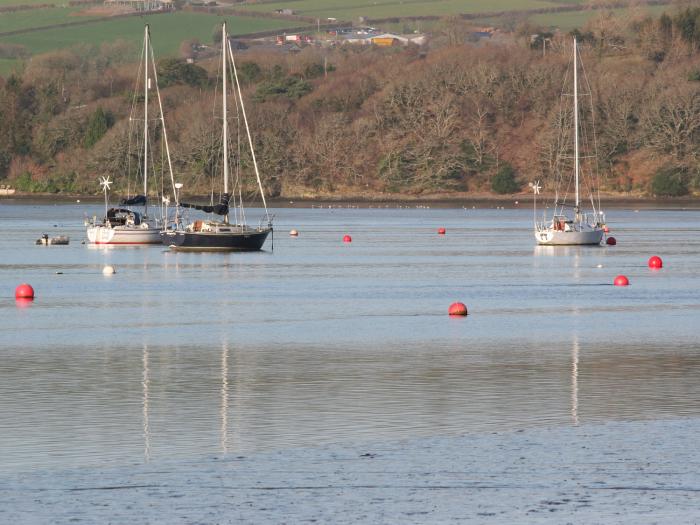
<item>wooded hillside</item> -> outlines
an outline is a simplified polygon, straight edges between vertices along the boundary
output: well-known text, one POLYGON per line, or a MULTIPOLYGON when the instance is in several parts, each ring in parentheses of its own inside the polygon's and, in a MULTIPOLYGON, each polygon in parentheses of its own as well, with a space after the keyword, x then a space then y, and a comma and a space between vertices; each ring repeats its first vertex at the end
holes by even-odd
MULTIPOLYGON (((476 44, 459 37, 451 20, 443 33, 434 35, 429 48, 361 46, 326 50, 310 47, 295 55, 249 49, 240 53, 237 58, 264 180, 272 196, 371 196, 379 192, 425 194, 480 191, 514 192, 534 179, 548 180, 555 163, 562 83, 571 55, 571 35, 549 34, 538 28, 521 26, 509 42, 476 44)), ((594 101, 600 169, 605 191, 677 196, 700 190, 700 8, 688 8, 659 18, 598 16, 578 35, 594 101)), ((128 133, 138 50, 117 42, 97 48, 84 46, 34 57, 22 75, 0 79, 0 183, 14 185, 19 191, 96 193, 98 176, 110 174, 122 192, 134 184, 138 159, 137 138, 128 133)), ((192 193, 208 193, 220 139, 220 121, 212 103, 217 93, 217 61, 188 64, 183 60, 167 59, 159 62, 159 77, 176 177, 192 193)), ((161 153, 162 132, 154 120, 151 141, 159 157, 154 163, 155 173, 163 173, 161 153)))

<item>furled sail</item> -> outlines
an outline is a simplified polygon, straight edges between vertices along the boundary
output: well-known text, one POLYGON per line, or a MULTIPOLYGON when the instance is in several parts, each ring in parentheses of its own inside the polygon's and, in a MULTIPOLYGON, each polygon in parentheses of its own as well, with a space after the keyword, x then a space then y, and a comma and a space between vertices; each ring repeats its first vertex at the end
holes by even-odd
POLYGON ((212 213, 220 215, 226 215, 229 210, 229 203, 230 197, 228 193, 222 194, 220 203, 212 206, 206 205, 202 205, 186 203, 180 202, 179 205, 184 208, 189 208, 203 211, 207 213, 212 213))
POLYGON ((146 195, 137 195, 131 198, 125 198, 120 201, 120 205, 125 205, 129 206, 136 205, 145 205, 147 201, 146 195))

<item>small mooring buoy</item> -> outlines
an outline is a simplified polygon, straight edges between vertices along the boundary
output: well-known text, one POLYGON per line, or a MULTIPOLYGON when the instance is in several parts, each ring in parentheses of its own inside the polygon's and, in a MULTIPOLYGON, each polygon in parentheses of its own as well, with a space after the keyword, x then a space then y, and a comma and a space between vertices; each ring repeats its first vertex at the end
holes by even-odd
POLYGON ((653 256, 649 258, 648 263, 648 267, 651 269, 660 269, 663 267, 663 263, 662 259, 658 256, 653 256))
POLYGON ((628 278, 624 275, 618 275, 614 280, 614 285, 617 286, 628 286, 629 282, 628 278))
POLYGON ((606 244, 610 246, 614 246, 616 245, 616 241, 615 237, 608 237, 606 240, 606 244))
POLYGON ((439 229, 438 227, 437 233, 440 235, 445 235, 446 233, 446 229, 444 227, 440 227, 439 229))
POLYGON ((16 287, 15 294, 15 299, 30 299, 30 300, 34 298, 34 290, 32 286, 26 283, 22 283, 16 287))
POLYGON ((289 233, 289 235, 293 237, 297 237, 299 234, 297 230, 296 229, 292 229, 289 233))
POLYGON ((343 238, 343 242, 346 243, 351 243, 352 241, 352 240, 351 236, 346 234, 343 238))
POLYGON ((464 316, 468 315, 468 311, 466 305, 460 302, 456 302, 451 304, 448 310, 448 314, 451 316, 464 316))
POLYGON ((116 273, 116 271, 114 267, 110 265, 106 265, 105 267, 104 265, 103 272, 102 270, 103 275, 112 275, 116 273))
POLYGON ((608 234, 610 230, 608 226, 606 225, 604 225, 603 228, 604 233, 608 234))

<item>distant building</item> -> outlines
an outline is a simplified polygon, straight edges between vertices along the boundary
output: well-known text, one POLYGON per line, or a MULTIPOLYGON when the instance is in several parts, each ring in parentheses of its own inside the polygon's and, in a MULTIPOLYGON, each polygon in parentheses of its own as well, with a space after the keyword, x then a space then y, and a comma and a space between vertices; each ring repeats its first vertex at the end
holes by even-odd
POLYGON ((295 15, 295 11, 291 9, 286 8, 284 9, 277 9, 276 8, 275 13, 285 15, 295 15))
POLYGON ((174 10, 174 5, 173 0, 104 0, 104 5, 108 7, 127 7, 137 11, 155 11, 174 10))
POLYGON ((425 44, 427 40, 424 34, 406 35, 402 35, 387 33, 377 34, 373 29, 368 30, 362 30, 344 37, 342 42, 352 44, 373 44, 378 46, 387 47, 395 45, 409 45, 407 44, 421 45, 425 44))

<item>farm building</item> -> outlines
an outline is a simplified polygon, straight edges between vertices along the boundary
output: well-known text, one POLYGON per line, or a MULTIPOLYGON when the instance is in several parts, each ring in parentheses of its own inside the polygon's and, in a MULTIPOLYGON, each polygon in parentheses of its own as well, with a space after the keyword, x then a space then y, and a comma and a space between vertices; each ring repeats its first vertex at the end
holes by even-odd
POLYGON ((343 40, 344 43, 355 44, 373 44, 379 46, 386 47, 396 45, 406 45, 411 44, 418 45, 422 45, 426 43, 426 39, 425 35, 410 35, 406 36, 388 33, 378 34, 362 34, 366 32, 357 35, 357 33, 345 36, 343 40))
POLYGON ((174 6, 173 0, 104 0, 104 5, 108 7, 121 7, 119 8, 127 7, 132 9, 135 11, 161 11, 172 10, 174 6))

